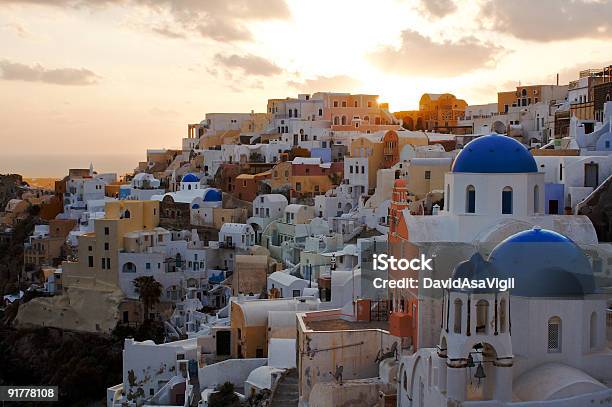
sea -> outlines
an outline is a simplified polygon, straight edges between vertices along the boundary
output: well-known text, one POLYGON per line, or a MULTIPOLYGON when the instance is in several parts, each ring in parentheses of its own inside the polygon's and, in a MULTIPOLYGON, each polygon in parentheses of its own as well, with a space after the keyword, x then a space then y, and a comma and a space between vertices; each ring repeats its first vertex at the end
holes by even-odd
POLYGON ((134 153, 100 154, 93 153, 73 154, 56 154, 50 153, 46 155, 40 154, 11 154, 0 152, 0 174, 16 173, 28 178, 62 178, 68 174, 68 169, 73 168, 89 168, 91 162, 94 166, 94 170, 98 173, 115 173, 119 176, 132 172, 138 165, 139 161, 146 161, 146 155, 144 151, 142 154, 134 153))

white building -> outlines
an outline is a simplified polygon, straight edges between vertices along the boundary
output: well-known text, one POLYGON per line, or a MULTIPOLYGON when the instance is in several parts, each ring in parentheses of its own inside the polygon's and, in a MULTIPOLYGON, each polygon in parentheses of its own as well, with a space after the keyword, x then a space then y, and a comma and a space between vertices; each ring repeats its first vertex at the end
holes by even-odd
POLYGON ((596 292, 591 265, 581 249, 569 239, 557 233, 536 228, 513 235, 498 245, 486 261, 478 254, 454 268, 453 278, 516 278, 515 287, 511 292, 485 289, 451 289, 444 292, 440 318, 442 324, 438 348, 421 348, 416 353, 401 357, 398 375, 398 406, 446 406, 450 403, 459 403, 463 406, 584 406, 595 403, 607 403, 612 395, 610 388, 612 353, 606 346, 606 297, 596 292))
POLYGON ((267 289, 269 293, 271 289, 276 289, 279 291, 280 297, 285 298, 296 297, 300 297, 304 295, 304 289, 309 287, 309 281, 294 276, 286 272, 278 271, 269 275, 267 281, 267 289))
POLYGON ((224 223, 219 232, 219 244, 227 248, 236 248, 245 250, 254 245, 255 245, 255 233, 252 227, 248 224, 234 223, 224 223))
POLYGON ((121 185, 120 188, 119 199, 140 200, 150 200, 155 195, 164 194, 164 189, 160 188, 161 182, 151 174, 145 173, 137 173, 134 177, 129 185, 121 185))

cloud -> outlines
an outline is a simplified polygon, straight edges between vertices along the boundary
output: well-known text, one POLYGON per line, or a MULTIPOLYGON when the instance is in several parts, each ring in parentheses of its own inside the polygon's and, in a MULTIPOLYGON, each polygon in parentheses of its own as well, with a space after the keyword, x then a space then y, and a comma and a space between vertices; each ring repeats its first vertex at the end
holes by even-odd
POLYGON ((268 76, 273 76, 282 73, 282 69, 278 66, 266 59, 252 54, 242 55, 243 56, 234 54, 225 56, 221 54, 216 54, 214 60, 217 64, 222 65, 226 68, 233 70, 241 70, 245 75, 268 76))
POLYGON ((441 18, 456 11, 457 7, 453 0, 421 0, 420 7, 429 14, 434 17, 441 18))
POLYGON ((334 76, 320 76, 302 81, 288 81, 288 85, 296 89, 301 92, 310 93, 322 91, 348 91, 353 90, 360 86, 361 82, 347 75, 338 75, 334 76))
POLYGON ((98 82, 99 76, 87 69, 81 68, 71 68, 49 69, 37 64, 31 66, 19 63, 15 63, 7 60, 2 60, 0 63, 1 79, 8 80, 34 82, 41 82, 62 85, 92 85, 98 82))
POLYGON ((237 24, 237 22, 229 22, 218 19, 206 22, 206 24, 198 26, 198 31, 202 36, 211 38, 211 39, 222 42, 243 41, 247 41, 252 39, 252 36, 249 30, 242 26, 237 24))
POLYGON ((18 36, 21 38, 27 38, 31 36, 31 33, 22 25, 18 23, 14 22, 12 23, 5 24, 1 27, 4 27, 12 31, 18 36))
POLYGON ((410 30, 405 30, 402 34, 400 48, 395 48, 388 46, 370 54, 370 60, 381 69, 386 72, 403 75, 430 76, 456 76, 487 66, 494 65, 496 59, 503 49, 492 44, 482 42, 473 37, 466 37, 454 42, 435 42, 430 39, 410 30))
POLYGON ((515 0, 511 1, 503 0, 488 0, 481 9, 479 18, 484 21, 486 26, 493 30, 509 34, 521 39, 545 42, 588 37, 593 38, 612 38, 612 0, 515 0))
POLYGON ((153 31, 158 34, 165 37, 173 39, 182 38, 186 37, 185 36, 184 34, 176 31, 166 26, 162 26, 164 27, 156 27, 152 28, 153 31))
POLYGON ((284 0, 2 0, 2 4, 32 4, 70 8, 82 8, 86 7, 94 9, 112 5, 119 5, 129 7, 144 7, 156 12, 161 16, 168 19, 167 26, 176 27, 169 31, 159 27, 153 29, 156 33, 176 38, 184 35, 179 31, 198 33, 203 36, 218 41, 247 41, 251 39, 251 33, 246 27, 248 23, 255 21, 282 20, 290 18, 290 11, 284 0))

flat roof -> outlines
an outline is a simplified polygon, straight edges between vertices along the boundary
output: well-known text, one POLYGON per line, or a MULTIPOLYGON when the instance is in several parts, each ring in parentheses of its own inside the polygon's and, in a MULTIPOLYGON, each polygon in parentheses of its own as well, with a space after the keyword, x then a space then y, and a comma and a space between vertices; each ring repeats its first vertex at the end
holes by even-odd
POLYGON ((307 327, 314 331, 338 331, 353 330, 376 329, 389 330, 389 325, 388 321, 351 321, 339 318, 334 319, 305 321, 307 327))

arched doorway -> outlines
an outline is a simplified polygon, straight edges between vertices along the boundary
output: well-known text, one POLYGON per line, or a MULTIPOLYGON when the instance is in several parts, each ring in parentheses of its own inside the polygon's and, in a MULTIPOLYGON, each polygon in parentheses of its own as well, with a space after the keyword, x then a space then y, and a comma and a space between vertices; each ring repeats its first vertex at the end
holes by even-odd
POLYGON ((414 130, 414 120, 409 116, 407 116, 402 119, 403 120, 403 124, 402 127, 408 130, 414 130))
POLYGON ((468 378, 467 382, 466 401, 489 400, 495 399, 495 388, 496 378, 495 369, 497 368, 494 364, 497 359, 497 353, 494 347, 487 343, 476 343, 469 352, 467 372, 468 378))
POLYGON ((424 121, 422 117, 418 117, 416 121, 415 130, 425 130, 424 121))

